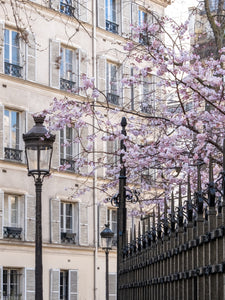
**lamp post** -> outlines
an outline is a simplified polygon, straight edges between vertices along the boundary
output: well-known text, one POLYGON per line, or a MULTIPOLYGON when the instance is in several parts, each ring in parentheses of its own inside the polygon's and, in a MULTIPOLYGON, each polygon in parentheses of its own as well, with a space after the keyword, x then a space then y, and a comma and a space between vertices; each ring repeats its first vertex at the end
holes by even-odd
POLYGON ((42 185, 43 180, 45 176, 49 176, 50 174, 51 161, 53 148, 53 144, 55 140, 55 135, 49 134, 45 126, 43 125, 45 117, 38 116, 40 117, 34 117, 35 124, 32 129, 23 135, 23 139, 25 143, 25 152, 28 172, 28 176, 32 176, 34 178, 36 194, 36 220, 35 243, 35 300, 43 300, 43 287, 42 264, 42 207, 41 203, 42 185))
POLYGON ((112 249, 112 244, 114 233, 109 227, 109 224, 105 224, 105 228, 104 229, 100 234, 101 235, 102 249, 106 250, 105 251, 106 257, 106 300, 109 300, 109 289, 108 272, 108 258, 109 250, 112 249))

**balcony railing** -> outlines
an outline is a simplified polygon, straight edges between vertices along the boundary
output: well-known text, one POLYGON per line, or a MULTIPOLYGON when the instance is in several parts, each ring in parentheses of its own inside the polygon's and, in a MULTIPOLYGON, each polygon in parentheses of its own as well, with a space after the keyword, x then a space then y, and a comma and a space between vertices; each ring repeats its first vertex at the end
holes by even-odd
POLYGON ((114 22, 107 20, 106 21, 106 30, 116 34, 118 34, 118 26, 119 28, 118 24, 117 24, 114 22))
POLYGON ((60 160, 60 164, 62 165, 66 165, 68 166, 66 170, 76 172, 76 174, 79 170, 77 166, 76 167, 76 162, 72 160, 66 159, 61 158, 60 160))
POLYGON ((111 103, 115 105, 119 105, 119 96, 115 94, 109 93, 107 93, 107 100, 110 104, 111 103))
POLYGON ((18 149, 8 148, 6 146, 5 151, 5 159, 17 161, 22 161, 22 153, 23 151, 18 149))
POLYGON ((66 15, 75 17, 76 13, 75 10, 76 12, 76 8, 68 4, 61 2, 60 3, 60 12, 66 14, 66 15))
POLYGON ((76 93, 77 93, 77 86, 76 82, 71 81, 66 79, 60 78, 60 89, 63 90, 70 91, 76 93))
POLYGON ((4 63, 5 67, 5 74, 10 75, 16 77, 20 77, 18 78, 22 77, 22 70, 23 68, 21 66, 13 64, 6 62, 4 63))
POLYGON ((7 227, 9 226, 3 228, 4 232, 4 238, 10 238, 21 239, 21 236, 22 228, 12 227, 7 227))
POLYGON ((61 242, 66 243, 76 244, 76 233, 61 232, 61 242))
POLYGON ((141 112, 148 114, 153 114, 153 109, 152 105, 146 104, 147 103, 142 103, 141 106, 141 112))

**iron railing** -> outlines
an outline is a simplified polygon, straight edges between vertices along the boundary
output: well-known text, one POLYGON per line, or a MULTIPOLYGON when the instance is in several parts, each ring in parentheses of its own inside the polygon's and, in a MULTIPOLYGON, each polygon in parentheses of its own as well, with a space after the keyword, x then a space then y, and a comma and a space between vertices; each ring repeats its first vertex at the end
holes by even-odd
POLYGON ((76 82, 71 81, 63 78, 60 78, 60 89, 63 90, 72 92, 77 93, 77 86, 76 82))
POLYGON ((62 232, 61 233, 61 242, 66 243, 76 244, 76 233, 62 232))
POLYGON ((4 225, 3 230, 4 238, 10 238, 21 239, 22 228, 5 226, 4 225))
POLYGON ((106 30, 116 34, 118 34, 118 31, 119 25, 114 22, 107 20, 106 21, 106 30))
POLYGON ((23 67, 22 67, 18 65, 13 64, 6 62, 4 63, 5 67, 5 74, 10 75, 12 76, 21 78, 22 77, 22 73, 23 67))
POLYGON ((72 160, 66 159, 61 158, 60 160, 60 164, 62 165, 66 165, 67 166, 66 170, 75 172, 75 173, 79 172, 79 168, 77 167, 76 162, 72 160))
POLYGON ((107 101, 112 104, 117 105, 119 105, 119 95, 114 94, 110 93, 107 93, 107 101))
POLYGON ((69 16, 75 17, 76 15, 76 8, 72 6, 61 1, 60 4, 60 12, 65 14, 69 16))
POLYGON ((24 151, 17 149, 5 147, 4 149, 5 151, 5 159, 17 161, 20 161, 21 163, 22 159, 22 152, 24 151))

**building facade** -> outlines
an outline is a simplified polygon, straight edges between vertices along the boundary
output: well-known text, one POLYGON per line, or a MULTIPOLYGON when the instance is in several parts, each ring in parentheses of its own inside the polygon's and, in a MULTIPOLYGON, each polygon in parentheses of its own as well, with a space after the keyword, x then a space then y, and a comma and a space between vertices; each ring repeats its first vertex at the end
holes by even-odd
MULTIPOLYGON (((46 1, 38 1, 16 2, 5 1, 0 11, 0 174, 0 299, 34 299, 35 199, 35 189, 33 179, 27 176, 22 135, 33 126, 32 114, 47 108, 54 97, 61 98, 65 97, 85 101, 85 94, 80 90, 82 73, 95 78, 98 89, 104 92, 110 105, 125 106, 130 109, 134 109, 134 101, 128 101, 131 96, 121 89, 119 85, 111 85, 112 80, 118 82, 127 68, 123 65, 122 47, 126 39, 132 35, 130 24, 140 24, 147 18, 146 7, 162 15, 170 0, 158 0, 134 2, 121 0, 105 0, 91 1, 82 0, 70 1, 60 0, 46 1)), ((108 205, 101 205, 104 196, 95 187, 97 177, 104 181, 104 170, 100 170, 96 176, 87 180, 94 188, 77 199, 72 198, 70 188, 82 186, 82 177, 79 169, 73 162, 73 157, 79 154, 79 145, 67 147, 63 145, 73 139, 77 133, 70 128, 65 128, 56 133, 52 166, 52 177, 45 179, 42 192, 43 246, 43 267, 44 299, 57 299, 102 300, 105 296, 105 254, 100 247, 99 234, 108 221, 112 230, 116 232, 116 209, 108 205), (58 172, 58 166, 68 162, 71 167, 66 171, 58 172)), ((110 300, 116 299, 116 246, 109 255, 110 300)), ((88 132, 89 128, 80 133, 84 142, 88 132)), ((113 147, 100 143, 97 147, 113 147)), ((146 107, 144 113, 149 113, 150 108, 146 107)))

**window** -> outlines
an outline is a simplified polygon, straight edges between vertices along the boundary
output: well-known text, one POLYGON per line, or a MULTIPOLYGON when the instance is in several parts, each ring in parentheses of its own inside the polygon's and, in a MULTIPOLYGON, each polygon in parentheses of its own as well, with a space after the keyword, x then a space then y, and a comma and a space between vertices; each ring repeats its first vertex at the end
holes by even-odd
POLYGON ((61 129, 60 134, 60 164, 63 165, 67 165, 67 170, 78 172, 78 168, 75 160, 79 158, 79 143, 78 143, 73 140, 77 138, 75 137, 78 137, 78 131, 73 128, 66 127, 63 129, 61 129))
POLYGON ((74 203, 61 202, 60 205, 60 216, 61 236, 61 241, 64 242, 75 243, 76 241, 76 235, 78 224, 78 204, 74 203))
POLYGON ((22 68, 20 64, 20 42, 19 33, 11 30, 5 29, 4 42, 4 60, 5 74, 17 77, 22 77, 22 68))
POLYGON ((20 142, 20 134, 21 136, 20 127, 20 113, 16 111, 5 109, 4 112, 4 143, 5 159, 20 161, 22 160, 21 158, 22 150, 19 150, 20 142))
POLYGON ((107 223, 108 223, 110 228, 114 233, 113 242, 113 246, 116 246, 117 244, 117 210, 108 208, 107 213, 107 223))
POLYGON ((118 34, 118 25, 116 23, 116 0, 105 0, 105 10, 106 26, 106 30, 111 32, 114 33, 118 34))
POLYGON ((78 81, 79 79, 78 74, 78 65, 79 67, 78 60, 79 56, 77 51, 70 49, 62 47, 61 50, 61 54, 60 75, 60 89, 77 93, 79 84, 78 81))
POLYGON ((60 12, 65 14, 69 16, 78 17, 78 14, 77 1, 65 0, 60 0, 60 12))
POLYGON ((145 77, 143 82, 142 89, 143 89, 142 92, 141 99, 142 97, 141 104, 141 112, 149 114, 154 114, 155 108, 156 90, 156 85, 155 76, 149 76, 145 77))
MULTIPOLYGON (((209 6, 211 11, 214 11, 218 9, 218 2, 220 1, 216 0, 209 0, 209 6)), ((224 4, 224 10, 225 8, 225 2, 224 4)))
POLYGON ((60 271, 60 300, 65 300, 69 299, 68 296, 68 271, 60 271))
MULTIPOLYGON (((138 13, 138 25, 141 27, 145 24, 147 23, 147 13, 145 11, 139 10, 138 13)), ((144 45, 148 44, 147 43, 147 32, 143 29, 139 36, 139 43, 143 44, 144 45)))
POLYGON ((3 271, 3 299, 5 300, 9 300, 13 299, 17 300, 21 299, 21 283, 20 281, 21 273, 19 269, 8 269, 4 268, 3 271))
POLYGON ((118 66, 115 64, 107 62, 107 76, 106 80, 107 90, 107 101, 115 105, 119 105, 119 101, 118 82, 118 66))

